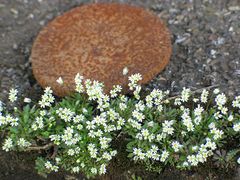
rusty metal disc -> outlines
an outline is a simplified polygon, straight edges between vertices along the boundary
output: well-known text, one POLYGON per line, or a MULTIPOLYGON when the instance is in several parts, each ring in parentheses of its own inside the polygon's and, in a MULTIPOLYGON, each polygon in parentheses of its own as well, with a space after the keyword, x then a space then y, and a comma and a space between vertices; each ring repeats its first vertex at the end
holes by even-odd
POLYGON ((155 76, 166 66, 169 61, 172 49, 169 31, 164 24, 158 17, 147 11, 141 8, 123 4, 118 4, 96 3, 81 6, 73 9, 56 18, 41 30, 35 41, 32 49, 31 58, 33 73, 39 84, 43 87, 50 86, 56 95, 60 96, 64 96, 74 91, 74 77, 78 72, 86 78, 88 78, 101 81, 105 83, 105 92, 109 91, 113 85, 119 84, 123 86, 125 92, 127 92, 128 76, 134 73, 140 73, 143 77, 142 84, 149 82, 155 76), (55 81, 61 76, 65 82, 62 86, 55 81))

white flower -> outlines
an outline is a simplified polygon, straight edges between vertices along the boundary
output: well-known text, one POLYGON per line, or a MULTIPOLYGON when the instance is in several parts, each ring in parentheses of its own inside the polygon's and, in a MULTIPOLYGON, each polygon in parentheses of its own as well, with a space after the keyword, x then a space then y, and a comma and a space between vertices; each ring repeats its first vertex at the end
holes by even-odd
POLYGON ((102 130, 98 129, 97 131, 92 133, 93 134, 95 134, 95 136, 100 137, 104 134, 103 133, 102 130))
POLYGON ((57 145, 58 145, 61 138, 61 136, 59 135, 50 135, 49 137, 51 141, 52 141, 57 145))
POLYGON ((189 111, 188 110, 184 110, 184 112, 181 117, 184 125, 187 127, 187 131, 194 131, 194 126, 192 122, 192 120, 189 114, 189 111))
POLYGON ((74 123, 78 123, 83 122, 84 118, 85 119, 84 115, 80 114, 81 115, 75 115, 77 116, 73 117, 73 121, 74 123))
POLYGON ((92 81, 88 79, 85 82, 86 92, 89 97, 88 99, 91 101, 92 100, 103 100, 101 101, 105 102, 109 100, 105 98, 109 98, 106 96, 104 96, 103 89, 104 86, 103 83, 101 83, 97 81, 92 81))
POLYGON ((191 94, 190 95, 191 90, 187 88, 184 87, 181 93, 181 101, 183 102, 187 102, 188 101, 191 94))
POLYGON ((224 133, 223 132, 223 131, 216 128, 212 128, 214 129, 211 129, 210 133, 214 135, 213 138, 215 140, 217 140, 221 138, 224 133))
POLYGON ((97 175, 97 169, 95 168, 91 168, 91 173, 95 175, 96 173, 97 175))
POLYGON ((189 163, 185 161, 186 162, 183 162, 182 166, 185 167, 189 166, 189 163))
MULTIPOLYGON (((109 112, 108 110, 107 114, 109 117, 111 121, 113 121, 119 118, 120 117, 118 113, 113 109, 109 109, 109 112)), ((105 119, 106 115, 105 112, 104 114, 103 112, 102 115, 105 119)))
POLYGON ((233 115, 229 115, 228 119, 227 120, 231 122, 231 120, 232 122, 234 118, 233 115))
POLYGON ((90 144, 88 147, 88 148, 90 155, 91 158, 97 158, 98 151, 97 150, 95 147, 95 144, 93 148, 92 145, 94 144, 90 144))
POLYGON ((44 127, 43 118, 44 117, 36 117, 36 121, 32 124, 32 128, 33 130, 42 129, 44 127))
POLYGON ((102 114, 99 116, 94 117, 93 122, 97 124, 98 125, 105 125, 107 121, 106 117, 104 117, 106 116, 102 114))
POLYGON ((199 102, 199 99, 197 98, 193 98, 193 102, 195 103, 199 102))
POLYGON ((114 85, 112 90, 110 92, 111 98, 113 98, 117 97, 118 93, 120 93, 122 89, 123 88, 119 85, 114 86, 116 85, 114 85))
MULTIPOLYGON (((70 110, 72 109, 66 108, 59 108, 56 112, 59 117, 66 122, 70 122, 73 118, 75 114, 75 113, 70 110)), ((80 120, 78 119, 77 120, 75 116, 75 121, 76 121, 80 120)), ((77 118, 81 118, 82 117, 77 116, 77 118)))
POLYGON ((140 148, 133 148, 133 153, 134 155, 138 155, 143 152, 142 151, 140 148))
POLYGON ((222 114, 219 113, 221 112, 216 112, 215 114, 214 112, 214 116, 217 120, 218 119, 222 118, 222 114))
POLYGON ((68 146, 74 145, 79 141, 81 140, 81 136, 80 135, 76 133, 77 134, 73 134, 74 131, 73 130, 71 127, 67 127, 64 131, 64 134, 62 135, 61 136, 62 141, 68 146))
POLYGON ((82 84, 83 78, 84 77, 79 75, 81 74, 77 73, 77 76, 76 74, 74 81, 75 79, 76 88, 75 86, 75 91, 79 93, 82 93, 84 90, 84 88, 82 84))
POLYGON ((137 130, 141 129, 141 125, 142 127, 141 123, 140 123, 137 121, 130 118, 129 120, 128 118, 128 122, 130 125, 131 126, 134 128, 139 129, 137 130))
POLYGON ((127 107, 128 106, 124 103, 119 103, 119 106, 120 110, 124 111, 127 107))
POLYGON ((181 103, 182 105, 181 98, 176 98, 174 102, 174 105, 178 106, 176 105, 181 105, 181 103))
POLYGON ((5 120, 6 122, 4 123, 10 123, 11 126, 17 126, 18 124, 19 119, 17 118, 12 117, 9 115, 8 114, 5 118, 5 120))
POLYGON ((69 149, 67 153, 69 156, 73 156, 75 153, 76 152, 72 149, 69 149))
POLYGON ((117 155, 117 150, 114 150, 110 152, 112 157, 117 155))
POLYGON ((142 80, 142 78, 141 74, 137 73, 138 74, 134 74, 130 76, 129 76, 128 80, 129 78, 129 84, 128 84, 130 88, 130 90, 132 90, 136 87, 138 82, 142 80))
POLYGON ((11 101, 9 102, 15 102, 17 99, 18 90, 16 89, 11 89, 9 93, 9 97, 7 98, 11 101))
POLYGON ((195 108, 194 112, 195 116, 200 116, 204 110, 198 103, 198 107, 196 108, 195 108))
POLYGON ((56 164, 59 164, 61 160, 59 157, 57 157, 55 158, 56 164))
POLYGON ((3 103, 4 102, 0 101, 0 114, 1 116, 1 112, 3 111, 3 103))
POLYGON ((136 86, 134 92, 133 93, 134 97, 138 100, 140 99, 140 95, 139 94, 141 90, 141 86, 136 86))
POLYGON ((106 164, 103 164, 100 166, 99 173, 101 175, 106 173, 106 164))
POLYGON ((137 111, 138 111, 142 112, 145 108, 145 106, 143 102, 144 101, 139 101, 135 106, 137 111))
POLYGON ((152 99, 151 95, 147 95, 149 96, 146 96, 145 100, 146 102, 146 106, 150 108, 154 107, 153 106, 153 97, 152 99))
POLYGON ((88 110, 86 108, 82 108, 82 113, 84 114, 88 113, 88 110))
POLYGON ((177 141, 174 141, 173 143, 172 141, 172 147, 176 153, 177 151, 178 153, 179 149, 183 146, 177 141))
POLYGON ((44 117, 42 116, 45 116, 47 114, 46 110, 42 110, 39 112, 40 116, 44 117))
POLYGON ((199 147, 196 145, 197 146, 192 146, 192 151, 197 151, 199 147))
POLYGON ((164 121, 162 124, 162 129, 163 133, 165 133, 171 135, 173 134, 174 130, 175 129, 171 126, 174 124, 174 120, 170 120, 172 121, 164 121))
POLYGON ((229 109, 225 107, 221 107, 218 109, 220 109, 222 114, 225 115, 227 114, 228 110, 229 109))
POLYGON ((225 95, 226 94, 221 93, 223 94, 218 94, 215 99, 216 104, 220 107, 221 107, 226 103, 227 99, 225 95))
POLYGON ((55 165, 53 166, 52 166, 51 170, 55 172, 58 172, 59 167, 55 165))
POLYGON ((166 134, 164 133, 160 134, 159 133, 156 137, 156 139, 158 142, 166 138, 166 134))
POLYGON ((216 94, 220 93, 220 91, 217 87, 216 89, 214 89, 213 93, 216 94))
POLYGON ((135 155, 134 160, 141 159, 141 160, 145 159, 146 154, 142 152, 143 151, 139 148, 133 148, 133 154, 135 155))
POLYGON ((139 74, 134 74, 130 76, 129 76, 128 80, 129 78, 129 83, 128 85, 130 90, 134 90, 134 91, 133 93, 135 98, 139 100, 140 99, 140 95, 139 94, 141 90, 141 85, 140 87, 137 83, 142 80, 142 76, 138 73, 139 74))
POLYGON ((235 97, 234 101, 232 102, 232 106, 235 107, 239 108, 240 110, 240 96, 236 96, 238 97, 235 97))
POLYGON ((64 81, 63 81, 62 77, 59 77, 56 81, 58 84, 63 85, 64 81))
POLYGON ((52 169, 52 165, 50 161, 46 161, 48 162, 45 162, 45 165, 46 169, 52 169))
POLYGON ((119 126, 123 126, 125 124, 125 120, 121 117, 119 117, 118 122, 117 122, 119 126))
POLYGON ((21 147, 22 148, 28 147, 32 144, 30 143, 23 138, 20 138, 17 143, 17 145, 21 147))
POLYGON ((204 89, 201 95, 201 101, 202 103, 206 103, 207 101, 207 100, 209 93, 208 91, 204 89))
POLYGON ((149 135, 149 131, 147 129, 143 129, 141 132, 143 137, 145 138, 143 139, 147 139, 149 135))
POLYGON ((144 159, 145 159, 146 154, 145 153, 141 153, 138 155, 139 159, 143 160, 144 159))
POLYGON ((133 115, 134 119, 135 117, 138 122, 142 122, 145 118, 145 115, 144 114, 139 112, 136 110, 135 109, 132 113, 132 117, 133 115))
POLYGON ((57 172, 59 168, 58 166, 52 165, 50 161, 46 161, 44 165, 45 165, 46 169, 57 172))
POLYGON ((112 157, 108 152, 104 152, 102 155, 102 159, 103 158, 109 161, 113 158, 112 157))
POLYGON ((212 129, 215 128, 215 123, 213 122, 211 122, 208 127, 210 128, 208 129, 212 129))
POLYGON ((181 134, 183 137, 186 136, 187 132, 186 131, 182 131, 181 134))
POLYGON ((212 149, 210 150, 215 150, 217 148, 216 143, 211 141, 211 139, 207 138, 206 137, 206 142, 205 147, 212 149))
POLYGON ((48 88, 45 88, 44 93, 41 98, 41 101, 40 99, 39 104, 41 108, 50 107, 52 103, 53 103, 55 99, 53 95, 52 94, 53 92, 50 87, 46 87, 48 88))
POLYGON ((240 131, 240 122, 237 123, 233 125, 233 130, 237 132, 240 131))
POLYGON ((199 125, 202 119, 202 117, 200 116, 196 116, 194 119, 194 123, 197 125, 199 125))
POLYGON ((76 166, 72 168, 73 173, 79 173, 80 171, 80 170, 79 166, 76 166))
POLYGON ((198 160, 196 156, 194 155, 188 155, 187 158, 188 162, 193 166, 197 166, 198 164, 198 160))
POLYGON ((100 140, 101 149, 105 149, 109 147, 109 144, 107 144, 111 142, 111 139, 109 138, 104 137, 100 137, 99 142, 100 140))
POLYGON ((8 124, 8 123, 5 117, 1 115, 1 112, 0 115, 0 126, 8 124))
POLYGON ((161 162, 165 162, 169 155, 169 151, 168 153, 166 150, 164 150, 161 155, 160 160, 161 162))
POLYGON ((95 129, 96 125, 95 126, 95 121, 86 121, 87 127, 86 125, 86 129, 90 130, 91 129, 95 129))
POLYGON ((13 148, 13 142, 11 138, 7 138, 9 139, 6 139, 3 145, 2 149, 7 152, 13 148))

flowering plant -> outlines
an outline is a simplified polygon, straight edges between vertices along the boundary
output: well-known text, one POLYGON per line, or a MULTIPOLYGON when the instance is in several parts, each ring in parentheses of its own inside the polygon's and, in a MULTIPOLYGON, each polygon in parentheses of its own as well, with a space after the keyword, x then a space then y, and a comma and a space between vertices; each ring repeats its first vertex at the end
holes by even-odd
MULTIPOLYGON (((5 133, 6 137, 1 148, 6 151, 46 151, 47 155, 41 154, 36 161, 36 168, 40 174, 45 175, 53 171, 57 172, 61 168, 74 173, 82 172, 88 177, 105 174, 110 161, 117 155, 117 147, 112 145, 116 139, 123 135, 127 146, 122 150, 128 152, 128 157, 137 163, 141 163, 147 166, 152 165, 162 167, 169 165, 182 169, 189 169, 207 161, 210 156, 214 155, 215 151, 225 145, 227 140, 238 141, 236 146, 231 149, 235 152, 233 157, 239 164, 240 141, 240 95, 231 101, 216 88, 212 93, 205 89, 199 92, 184 88, 180 95, 175 97, 169 97, 170 92, 155 89, 144 97, 140 97, 141 87, 138 83, 142 78, 140 74, 134 74, 129 77, 129 89, 133 92, 133 96, 126 96, 121 93, 121 86, 117 85, 106 95, 103 90, 104 85, 97 81, 92 81, 77 74, 75 78, 76 88, 76 93, 57 102, 52 94, 51 88, 47 87, 39 102, 30 107, 31 101, 28 97, 23 100, 27 104, 22 110, 16 107, 9 111, 0 101, 0 131, 5 133)), ((18 92, 15 88, 9 91, 9 100, 12 105, 18 100, 18 92)), ((60 84, 64 84, 64 79, 60 78, 56 81, 60 84)))

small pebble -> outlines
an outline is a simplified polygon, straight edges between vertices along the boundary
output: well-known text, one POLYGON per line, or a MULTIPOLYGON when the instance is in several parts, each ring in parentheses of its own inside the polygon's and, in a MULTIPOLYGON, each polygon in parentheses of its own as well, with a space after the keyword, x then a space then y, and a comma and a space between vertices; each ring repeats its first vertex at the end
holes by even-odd
POLYGON ((18 15, 18 11, 16 9, 12 8, 10 10, 14 15, 18 15))
POLYGON ((214 59, 215 57, 216 59, 216 53, 217 51, 213 49, 212 49, 210 53, 214 59))
POLYGON ((30 19, 34 19, 34 13, 33 15, 32 13, 28 15, 29 20, 30 19))
POLYGON ((18 49, 18 46, 15 42, 13 45, 13 49, 16 50, 18 49))

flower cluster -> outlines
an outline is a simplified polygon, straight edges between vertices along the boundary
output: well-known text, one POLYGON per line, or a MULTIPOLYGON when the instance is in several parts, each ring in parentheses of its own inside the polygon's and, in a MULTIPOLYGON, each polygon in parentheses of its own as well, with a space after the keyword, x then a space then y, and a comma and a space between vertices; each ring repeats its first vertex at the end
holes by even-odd
POLYGON ((9 101, 13 103, 14 102, 18 99, 17 98, 18 90, 16 89, 11 89, 9 93, 9 101))
POLYGON ((136 99, 140 99, 140 95, 139 94, 141 90, 141 86, 137 84, 138 82, 142 80, 142 78, 141 74, 138 73, 138 74, 131 75, 129 78, 129 83, 128 85, 130 90, 134 90, 133 93, 136 99))
MULTIPOLYGON (((149 94, 144 97, 140 96, 141 87, 138 83, 142 80, 141 74, 134 74, 129 77, 129 89, 133 92, 133 96, 128 96, 121 94, 122 87, 116 84, 109 94, 104 93, 104 87, 103 83, 86 79, 77 74, 75 78, 75 89, 76 93, 59 101, 55 101, 51 88, 47 87, 38 104, 32 107, 28 104, 21 110, 15 109, 8 112, 0 100, 0 131, 4 130, 7 136, 2 145, 2 149, 6 151, 17 150, 21 151, 42 150, 46 150, 46 152, 41 154, 51 153, 44 157, 39 157, 36 162, 37 168, 41 174, 45 173, 56 172, 61 168, 74 173, 82 172, 88 177, 106 174, 108 170, 108 166, 113 158, 118 158, 118 150, 129 152, 128 157, 132 158, 136 163, 151 164, 162 166, 169 164, 181 169, 189 169, 192 167, 208 161, 218 148, 227 144, 228 139, 240 139, 240 117, 239 113, 240 105, 240 96, 235 97, 232 101, 217 89, 212 92, 205 90, 198 94, 196 94, 187 88, 183 88, 182 92, 177 97, 169 97, 170 92, 157 89, 153 89, 149 94), (120 137, 125 137, 123 142, 117 141, 120 137)), ((10 89, 9 98, 11 104, 19 99, 17 97, 18 91, 14 89, 10 89)), ((57 83, 63 84, 62 78, 58 78, 57 83)), ((238 153, 234 158, 239 163, 238 153)), ((26 100, 26 104, 31 101, 26 100)))
POLYGON ((53 92, 50 87, 47 87, 44 91, 44 95, 42 95, 42 97, 40 101, 39 100, 39 104, 41 108, 50 107, 52 103, 53 103, 55 98, 54 97, 52 94, 53 92))

